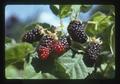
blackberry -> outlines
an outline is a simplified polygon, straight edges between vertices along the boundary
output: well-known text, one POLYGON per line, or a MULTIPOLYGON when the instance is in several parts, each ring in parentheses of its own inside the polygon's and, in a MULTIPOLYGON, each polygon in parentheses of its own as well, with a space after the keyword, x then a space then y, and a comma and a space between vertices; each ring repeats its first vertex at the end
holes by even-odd
POLYGON ((69 37, 64 36, 60 38, 61 39, 57 41, 53 44, 52 49, 53 49, 55 54, 58 55, 60 55, 67 51, 70 47, 70 44, 71 42, 69 37))
POLYGON ((50 52, 50 48, 42 46, 39 46, 39 48, 37 52, 39 57, 39 59, 43 61, 48 59, 49 57, 50 52))
POLYGON ((23 38, 22 36, 22 41, 25 42, 29 42, 30 43, 34 42, 39 41, 44 34, 42 31, 42 28, 35 28, 31 30, 24 34, 23 38))
POLYGON ((36 49, 37 52, 40 46, 49 47, 51 52, 52 50, 52 46, 55 41, 53 37, 49 35, 44 35, 46 36, 43 36, 40 40, 38 45, 36 49))
POLYGON ((83 59, 83 60, 86 65, 86 66, 91 67, 95 66, 95 65, 97 61, 98 56, 99 58, 101 47, 101 43, 103 43, 99 41, 99 42, 96 41, 100 39, 97 39, 95 42, 95 39, 93 40, 90 42, 89 43, 86 49, 85 48, 85 53, 83 59))
POLYGON ((85 32, 84 25, 85 24, 83 24, 78 20, 74 20, 69 23, 71 24, 69 24, 67 29, 69 34, 73 40, 77 42, 84 43, 87 41, 87 36, 85 32))
POLYGON ((43 36, 39 42, 39 46, 40 45, 47 47, 52 47, 52 46, 54 42, 55 41, 53 37, 49 35, 44 35, 46 36, 43 36))
POLYGON ((55 50, 54 51, 53 50, 54 54, 58 55, 62 54, 65 50, 64 45, 59 41, 58 41, 54 43, 52 47, 54 48, 51 48, 55 50))

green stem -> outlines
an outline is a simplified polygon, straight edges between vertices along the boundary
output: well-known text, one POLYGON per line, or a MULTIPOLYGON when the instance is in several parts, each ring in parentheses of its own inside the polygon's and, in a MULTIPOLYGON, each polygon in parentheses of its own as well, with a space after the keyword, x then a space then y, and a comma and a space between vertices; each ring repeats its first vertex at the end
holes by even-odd
POLYGON ((112 55, 114 55, 113 49, 112 46, 112 38, 114 31, 113 33, 113 29, 115 26, 114 24, 111 29, 110 38, 110 43, 109 44, 112 55))
POLYGON ((60 28, 62 32, 63 35, 63 29, 64 25, 63 24, 62 18, 60 18, 60 28))

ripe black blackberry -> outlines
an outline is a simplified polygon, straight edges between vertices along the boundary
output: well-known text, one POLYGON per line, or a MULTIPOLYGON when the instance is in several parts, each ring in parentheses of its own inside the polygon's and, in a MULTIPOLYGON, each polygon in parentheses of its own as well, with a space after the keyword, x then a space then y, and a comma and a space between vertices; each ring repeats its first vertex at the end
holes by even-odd
POLYGON ((69 23, 71 24, 69 24, 67 29, 69 34, 73 40, 77 42, 84 43, 87 41, 87 36, 85 32, 84 25, 78 20, 74 20, 69 23))
POLYGON ((86 65, 86 66, 91 67, 95 66, 95 65, 97 61, 97 59, 100 54, 101 47, 102 41, 101 43, 99 39, 92 38, 91 42, 89 42, 89 43, 86 49, 85 48, 85 53, 83 59, 83 60, 86 65))
POLYGON ((55 41, 53 37, 49 35, 44 35, 46 36, 43 36, 39 42, 39 46, 40 45, 47 47, 51 47, 52 46, 54 41, 55 41))
POLYGON ((31 30, 24 34, 23 38, 22 36, 22 41, 25 42, 29 42, 30 43, 35 42, 40 40, 43 35, 44 35, 43 30, 42 28, 35 28, 31 30))

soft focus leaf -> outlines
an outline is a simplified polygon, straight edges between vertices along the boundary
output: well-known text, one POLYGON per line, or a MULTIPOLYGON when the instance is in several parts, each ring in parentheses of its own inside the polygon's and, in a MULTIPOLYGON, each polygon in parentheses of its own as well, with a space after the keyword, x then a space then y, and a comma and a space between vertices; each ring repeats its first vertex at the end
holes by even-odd
POLYGON ((31 65, 34 67, 34 69, 38 74, 40 71, 44 73, 49 73, 55 76, 55 77, 62 78, 62 79, 66 79, 69 78, 68 74, 65 73, 65 69, 58 62, 53 60, 52 61, 42 62, 39 60, 39 58, 37 57, 37 53, 36 52, 32 54, 31 55, 33 58, 32 59, 31 65), (33 56, 32 55, 33 55, 33 56))
POLYGON ((88 36, 93 36, 94 35, 95 36, 101 33, 112 24, 113 21, 111 21, 112 16, 106 15, 101 12, 97 12, 91 17, 90 21, 96 22, 92 25, 97 25, 97 27, 93 26, 95 27, 89 25, 89 23, 86 29, 86 32, 90 35, 88 36))
POLYGON ((59 8, 58 7, 60 6, 56 5, 50 5, 50 8, 53 13, 57 16, 58 16, 59 12, 59 8))
POLYGON ((80 9, 81 12, 85 12, 89 11, 90 8, 91 10, 92 5, 82 5, 80 9))
POLYGON ((35 28, 36 25, 39 25, 43 27, 44 28, 50 29, 50 25, 47 23, 33 23, 25 26, 25 31, 28 31, 35 28))
POLYGON ((5 43, 11 43, 12 39, 8 37, 5 37, 5 43))
POLYGON ((5 63, 7 67, 8 65, 19 61, 23 61, 23 59, 27 54, 28 53, 33 50, 33 46, 31 44, 27 43, 15 43, 17 44, 7 43, 9 44, 4 44, 8 46, 5 47, 5 63))
POLYGON ((80 9, 81 5, 72 5, 71 9, 72 7, 72 11, 76 12, 80 12, 80 9))
POLYGON ((70 15, 71 11, 71 5, 60 5, 59 16, 60 18, 64 18, 70 15))
POLYGON ((70 15, 71 11, 71 5, 51 5, 50 8, 55 15, 61 17, 59 18, 64 18, 70 15))
POLYGON ((34 76, 29 79, 57 79, 55 76, 49 73, 40 73, 42 72, 38 73, 34 76))
POLYGON ((5 75, 6 79, 22 79, 23 78, 22 75, 22 70, 18 70, 15 66, 11 65, 5 68, 5 75))
POLYGON ((31 55, 29 56, 29 59, 25 60, 25 63, 24 63, 24 71, 23 72, 24 79, 56 79, 56 77, 55 76, 49 73, 43 71, 43 69, 47 68, 46 69, 51 70, 51 69, 49 69, 49 67, 52 67, 48 65, 48 66, 44 66, 45 68, 41 69, 40 67, 43 66, 40 64, 40 60, 37 58, 37 53, 36 52, 31 54, 31 55), (27 61, 28 60, 28 62, 27 61), (34 65, 34 64, 36 64, 34 65), (34 63, 33 62, 34 62, 34 63), (48 66, 49 66, 49 67, 48 66))
POLYGON ((33 65, 27 64, 24 65, 24 70, 18 70, 15 66, 11 65, 6 68, 5 71, 5 75, 6 79, 57 79, 55 76, 49 73, 42 73, 41 71, 38 73, 36 73, 33 67, 31 66, 33 65))
POLYGON ((72 8, 71 19, 72 20, 73 20, 79 17, 80 9, 81 5, 72 5, 71 10, 72 8))

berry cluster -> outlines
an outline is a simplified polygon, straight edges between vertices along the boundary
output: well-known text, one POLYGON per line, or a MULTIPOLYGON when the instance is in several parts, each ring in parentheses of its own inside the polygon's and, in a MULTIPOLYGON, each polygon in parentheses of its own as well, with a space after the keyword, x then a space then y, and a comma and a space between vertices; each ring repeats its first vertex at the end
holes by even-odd
POLYGON ((68 50, 70 45, 69 44, 67 38, 68 37, 61 38, 60 40, 56 40, 56 39, 49 35, 45 35, 47 36, 43 36, 40 41, 39 44, 39 46, 37 50, 39 58, 42 60, 45 60, 50 57, 54 54, 55 55, 60 55, 67 51, 68 50), (42 47, 40 46, 44 46, 44 48, 42 47))
POLYGON ((52 46, 54 42, 54 40, 51 36, 47 35, 45 36, 43 36, 40 41, 38 47, 37 51, 38 55, 41 60, 47 60, 47 59, 50 55, 50 54, 52 51, 52 46), (44 51, 43 48, 41 46, 44 46, 44 51), (44 53, 44 54, 43 55, 43 53, 44 53), (46 55, 46 53, 47 53, 47 54, 46 55))
MULTIPOLYGON (((83 59, 83 60, 86 65, 86 66, 91 67, 95 65, 97 61, 97 59, 99 56, 101 48, 101 43, 99 39, 98 37, 98 39, 94 38, 91 38, 89 42, 88 41, 88 45, 86 49, 85 48, 85 53, 83 59)), ((88 40, 87 34, 85 32, 85 25, 83 24, 78 20, 74 20, 69 23, 71 24, 69 24, 67 29, 69 34, 72 39, 73 40, 82 44, 83 43, 87 42, 88 40)))
MULTIPOLYGON (((38 27, 31 30, 24 34, 22 40, 23 42, 27 42, 31 43, 34 42, 39 41, 39 44, 37 48, 36 49, 37 52, 40 59, 41 60, 47 60, 50 56, 54 54, 55 55, 60 55, 67 51, 70 47, 70 38, 68 36, 64 36, 59 39, 58 39, 57 35, 55 31, 52 31, 55 33, 53 33, 50 31, 49 31, 38 25, 36 26, 38 27)), ((52 27, 54 27, 53 25, 52 27)))
MULTIPOLYGON (((52 57, 57 55, 58 58, 61 54, 62 54, 69 50, 70 49, 72 44, 72 40, 82 44, 87 42, 88 40, 88 37, 86 33, 85 32, 85 24, 84 24, 78 20, 74 20, 70 22, 67 29, 68 31, 69 36, 63 36, 59 38, 58 38, 56 30, 55 32, 56 27, 52 26, 52 30, 53 29, 55 30, 52 32, 47 30, 40 26, 39 26, 36 28, 27 32, 28 33, 25 33, 22 39, 22 41, 28 42, 30 43, 34 42, 39 41, 39 44, 37 48, 36 49, 37 52, 40 59, 40 60, 44 61, 47 60, 52 57)), ((85 52, 83 59, 84 63, 89 67, 91 67, 95 65, 98 57, 100 53, 101 45, 101 44, 100 40, 95 38, 91 38, 89 42, 88 42, 88 46, 86 47, 85 52)))

